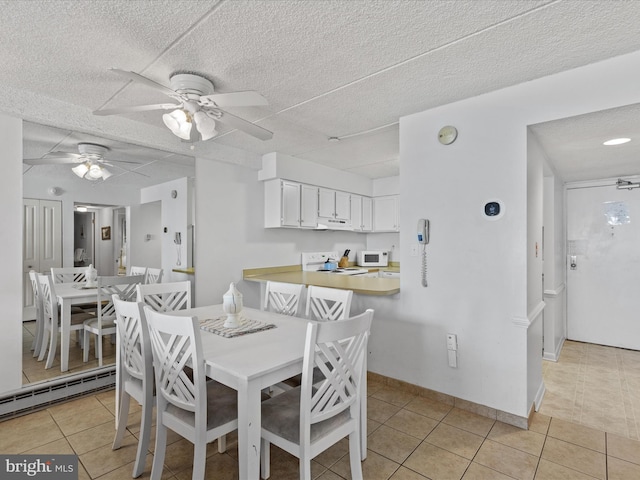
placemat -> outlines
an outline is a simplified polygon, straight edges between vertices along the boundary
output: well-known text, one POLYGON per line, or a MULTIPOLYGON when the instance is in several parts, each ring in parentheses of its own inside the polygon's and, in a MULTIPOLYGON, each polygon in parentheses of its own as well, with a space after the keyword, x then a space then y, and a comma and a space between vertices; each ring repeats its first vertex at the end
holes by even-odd
POLYGON ((97 286, 89 286, 83 285, 77 284, 79 285, 74 284, 73 286, 74 288, 83 290, 86 289, 97 289, 97 286))
POLYGON ((223 327, 227 316, 224 316, 212 319, 208 319, 201 321, 200 329, 228 338, 239 336, 275 328, 277 325, 265 323, 259 321, 241 317, 238 327, 232 328, 223 327))

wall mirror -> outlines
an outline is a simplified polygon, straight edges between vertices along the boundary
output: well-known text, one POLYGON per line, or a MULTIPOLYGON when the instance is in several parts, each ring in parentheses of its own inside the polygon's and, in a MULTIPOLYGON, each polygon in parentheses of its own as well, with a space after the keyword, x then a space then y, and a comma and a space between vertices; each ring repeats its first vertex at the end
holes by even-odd
MULTIPOLYGON (((160 225, 161 208, 158 204, 146 206, 140 204, 140 189, 195 175, 195 162, 194 158, 82 133, 29 122, 23 122, 23 198, 25 202, 37 202, 53 204, 60 208, 60 266, 88 266, 91 262, 102 276, 124 274, 128 265, 144 264, 154 260, 148 257, 136 259, 135 252, 142 249, 128 248, 134 241, 145 242, 142 238, 128 238, 129 225, 144 215, 146 225, 160 225), (154 223, 151 217, 158 217, 154 223)), ((35 326, 35 312, 28 275, 30 269, 43 272, 50 271, 48 263, 25 261, 23 271, 22 383, 24 388, 84 372, 99 370, 92 350, 88 363, 82 361, 82 351, 72 333, 68 371, 61 373, 59 347, 52 368, 45 369, 45 360, 39 362, 32 349, 35 326)), ((113 369, 115 346, 105 339, 104 369, 113 369)), ((160 232, 149 232, 144 249, 147 253, 152 249, 148 238, 160 238, 160 232)), ((22 234, 23 245, 30 242, 24 228, 22 234)))

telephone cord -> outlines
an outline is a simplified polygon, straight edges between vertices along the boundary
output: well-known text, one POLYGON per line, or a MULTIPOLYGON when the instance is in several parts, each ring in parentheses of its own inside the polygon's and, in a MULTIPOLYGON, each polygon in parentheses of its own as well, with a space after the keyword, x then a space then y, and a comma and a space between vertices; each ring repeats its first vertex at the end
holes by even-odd
POLYGON ((428 286, 427 281, 427 262, 426 245, 422 244, 422 284, 423 288, 428 286))

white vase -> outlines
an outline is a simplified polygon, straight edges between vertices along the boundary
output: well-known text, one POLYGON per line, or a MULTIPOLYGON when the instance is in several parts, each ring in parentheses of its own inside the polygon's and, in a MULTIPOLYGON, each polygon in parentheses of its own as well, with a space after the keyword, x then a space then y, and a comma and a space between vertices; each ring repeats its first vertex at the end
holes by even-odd
POLYGON ((227 316, 224 325, 225 328, 237 328, 240 324, 240 313, 243 307, 243 296, 236 288, 234 283, 231 283, 228 291, 223 296, 223 309, 227 316))
POLYGON ((85 271, 85 275, 86 287, 95 287, 97 283, 97 271, 93 266, 91 263, 88 268, 85 271))

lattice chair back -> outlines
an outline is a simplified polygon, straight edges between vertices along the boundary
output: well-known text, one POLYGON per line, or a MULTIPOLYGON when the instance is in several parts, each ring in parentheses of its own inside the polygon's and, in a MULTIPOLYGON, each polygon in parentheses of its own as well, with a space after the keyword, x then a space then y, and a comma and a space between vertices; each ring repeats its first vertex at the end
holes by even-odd
POLYGON ((54 284, 65 283, 81 283, 86 281, 85 273, 88 267, 51 267, 51 274, 54 284))
POLYGON ((308 291, 306 309, 306 317, 313 320, 327 320, 332 321, 345 319, 349 317, 353 292, 350 290, 346 290, 314 286, 309 286, 308 291))
POLYGON ((144 283, 149 284, 160 283, 162 282, 163 274, 163 269, 159 268, 148 268, 147 270, 146 279, 144 283))
POLYGON ((187 281, 175 282, 152 284, 137 285, 137 301, 143 303, 158 312, 166 312, 184 309, 191 307, 191 282, 187 281))
POLYGON ((266 287, 264 309, 282 314, 293 316, 297 315, 300 303, 300 299, 304 285, 268 281, 266 287))
POLYGON ((38 357, 42 343, 44 326, 43 308, 42 301, 38 279, 38 273, 33 270, 28 272, 33 294, 33 303, 35 308, 36 318, 36 328, 33 342, 31 348, 34 351, 33 356, 38 357))
POLYGON ((142 275, 145 277, 145 283, 146 281, 147 272, 148 268, 147 267, 133 266, 131 266, 130 270, 129 275, 133 276, 142 275))
POLYGON ((116 318, 115 308, 113 302, 113 295, 115 294, 123 301, 136 301, 136 286, 144 282, 144 275, 138 275, 136 276, 99 276, 97 281, 98 305, 97 316, 99 321, 112 320, 116 318))

